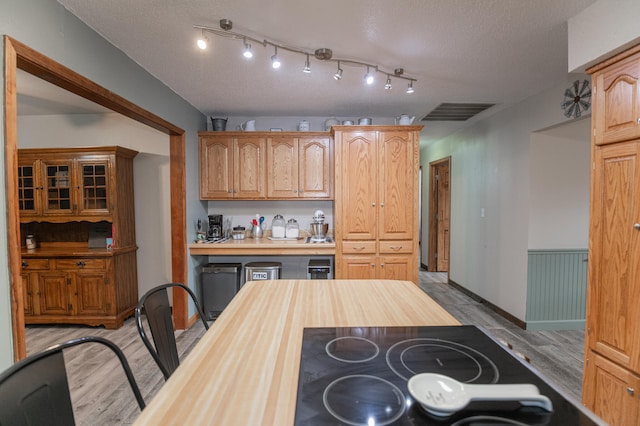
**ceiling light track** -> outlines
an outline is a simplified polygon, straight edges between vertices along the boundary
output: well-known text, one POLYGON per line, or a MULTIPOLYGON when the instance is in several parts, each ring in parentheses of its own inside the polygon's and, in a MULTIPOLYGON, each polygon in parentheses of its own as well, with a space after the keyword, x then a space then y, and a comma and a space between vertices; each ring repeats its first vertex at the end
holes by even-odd
POLYGON ((392 72, 388 72, 380 68, 379 65, 356 60, 340 58, 334 58, 332 50, 328 48, 319 48, 312 52, 303 49, 274 42, 266 39, 260 40, 252 36, 232 31, 233 26, 232 21, 225 19, 220 19, 220 28, 214 28, 198 25, 192 26, 202 32, 201 37, 198 41, 198 45, 202 50, 206 49, 208 40, 205 33, 207 33, 222 37, 240 40, 243 44, 245 57, 249 58, 251 56, 247 53, 251 48, 250 41, 256 44, 260 44, 264 47, 270 46, 273 47, 276 53, 272 58, 276 57, 278 49, 294 53, 300 54, 305 56, 304 69, 304 73, 311 73, 311 68, 309 62, 310 56, 322 62, 337 62, 338 66, 338 71, 333 77, 338 81, 341 79, 343 71, 341 65, 366 68, 368 77, 367 83, 372 85, 373 72, 386 76, 386 80, 385 89, 391 89, 391 78, 404 80, 409 82, 406 93, 414 93, 413 83, 418 81, 416 79, 404 75, 404 68, 397 68, 392 72))

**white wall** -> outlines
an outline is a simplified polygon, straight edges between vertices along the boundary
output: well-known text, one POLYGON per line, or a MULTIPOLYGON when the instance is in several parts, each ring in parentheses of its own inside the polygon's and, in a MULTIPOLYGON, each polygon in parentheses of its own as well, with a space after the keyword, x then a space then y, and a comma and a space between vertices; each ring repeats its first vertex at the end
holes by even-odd
MULTIPOLYGON (((185 130, 186 143, 187 217, 202 215, 207 208, 198 198, 198 166, 197 131, 206 128, 206 117, 128 57, 67 11, 56 0, 2 0, 0 19, 0 33, 7 34, 30 47, 147 110, 185 130)), ((6 232, 0 234, 0 320, 0 371, 13 362, 13 351, 10 304, 6 232)), ((195 262, 189 261, 189 286, 195 289, 195 262)), ((0 200, 6 208, 6 189, 2 173, 0 189, 0 200)), ((0 119, 0 138, 4 144, 5 133, 4 122, 0 119)), ((0 227, 6 229, 6 215, 0 215, 0 227)), ((187 233, 192 235, 194 224, 187 222, 187 233)), ((0 96, 0 105, 4 105, 4 91, 0 96)), ((0 158, 4 165, 4 150, 0 150, 0 158)), ((0 55, 4 64, 4 49, 0 55)), ((4 74, 0 80, 4 86, 4 74)))
MULTIPOLYGON (((450 279, 524 321, 526 310, 527 255, 529 244, 529 222, 531 214, 530 186, 531 178, 531 133, 567 121, 559 107, 565 89, 577 76, 567 76, 566 80, 551 89, 496 114, 443 140, 428 145, 422 152, 421 164, 426 171, 428 163, 451 155, 450 187, 451 191, 451 230, 450 279), (481 218, 481 208, 486 214, 481 218)), ((423 196, 423 223, 427 224, 424 213, 428 211, 428 197, 423 196)), ((423 173, 423 193, 428 190, 428 173, 423 173)), ((423 242, 427 241, 426 229, 423 228, 423 242)))
POLYGON ((166 135, 114 112, 109 114, 55 115, 22 116, 18 120, 18 148, 53 147, 111 146, 117 145, 133 149, 139 152, 134 161, 134 179, 136 238, 139 249, 137 253, 138 271, 138 292, 140 296, 154 286, 171 281, 170 220, 169 143, 166 135))
POLYGON ((588 249, 590 170, 590 115, 583 119, 550 129, 532 133, 530 151, 531 158, 530 197, 530 206, 528 244, 528 249, 588 249))
POLYGON ((568 71, 573 72, 584 72, 586 68, 618 53, 640 42, 640 26, 637 19, 640 15, 640 0, 599 0, 568 21, 568 71))

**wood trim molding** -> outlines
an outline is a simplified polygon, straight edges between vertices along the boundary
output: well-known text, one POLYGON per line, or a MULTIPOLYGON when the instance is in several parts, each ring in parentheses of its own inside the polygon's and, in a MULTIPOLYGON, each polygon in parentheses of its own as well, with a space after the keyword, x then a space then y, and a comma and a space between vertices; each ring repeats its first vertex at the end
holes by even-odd
MULTIPOLYGON (((169 135, 170 151, 170 171, 172 250, 172 279, 180 278, 180 282, 187 283, 186 190, 185 163, 186 153, 185 131, 169 122, 112 92, 10 37, 4 35, 4 66, 5 84, 4 88, 5 110, 5 165, 7 184, 7 231, 14 357, 18 361, 26 356, 26 345, 24 329, 23 299, 21 275, 21 262, 19 234, 19 218, 17 186, 17 109, 16 78, 17 68, 21 69, 80 96, 169 135)), ((178 297, 174 302, 174 319, 177 325, 189 323, 187 298, 178 297)))

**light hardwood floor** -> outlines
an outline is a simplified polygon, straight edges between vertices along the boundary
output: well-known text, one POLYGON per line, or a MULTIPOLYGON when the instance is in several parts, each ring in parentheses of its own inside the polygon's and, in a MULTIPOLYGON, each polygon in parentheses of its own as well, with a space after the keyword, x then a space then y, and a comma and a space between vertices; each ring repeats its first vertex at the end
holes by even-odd
MULTIPOLYGON (((447 284, 447 274, 435 274, 420 271, 420 287, 464 324, 480 325, 496 337, 512 344, 515 350, 529 356, 532 365, 569 394, 580 400, 584 333, 576 331, 551 331, 530 332, 521 329, 486 307, 447 284)), ((72 348, 65 352, 65 357, 77 425, 131 425, 140 412, 118 362, 109 350, 96 345, 88 349, 84 346, 72 348)), ((135 320, 130 317, 119 330, 107 330, 101 327, 65 326, 27 326, 26 333, 28 353, 34 353, 56 343, 87 335, 98 335, 112 340, 121 347, 128 359, 144 398, 148 403, 162 386, 164 379, 140 339, 135 326, 135 320)), ((177 333, 178 348, 181 359, 186 356, 204 332, 202 324, 198 321, 191 329, 177 333)))

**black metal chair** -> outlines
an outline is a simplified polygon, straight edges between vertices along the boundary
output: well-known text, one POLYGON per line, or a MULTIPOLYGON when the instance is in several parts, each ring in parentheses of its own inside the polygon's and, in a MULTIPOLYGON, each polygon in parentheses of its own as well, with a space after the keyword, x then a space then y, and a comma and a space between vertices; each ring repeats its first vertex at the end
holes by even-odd
POLYGON ((87 343, 99 343, 106 346, 114 352, 120 361, 139 406, 141 410, 145 408, 145 404, 129 365, 124 354, 116 344, 104 338, 96 336, 88 336, 72 340, 52 346, 39 353, 31 355, 15 364, 0 374, 0 425, 24 426, 41 425, 75 425, 74 416, 63 353, 66 348, 87 343))
POLYGON ((179 360, 170 306, 167 292, 169 288, 180 287, 189 294, 207 331, 209 327, 205 315, 193 291, 181 283, 168 283, 156 287, 150 290, 142 296, 135 310, 136 324, 143 342, 158 365, 166 381, 179 365, 179 360), (144 310, 153 341, 153 345, 145 331, 142 320, 142 314, 144 310))

